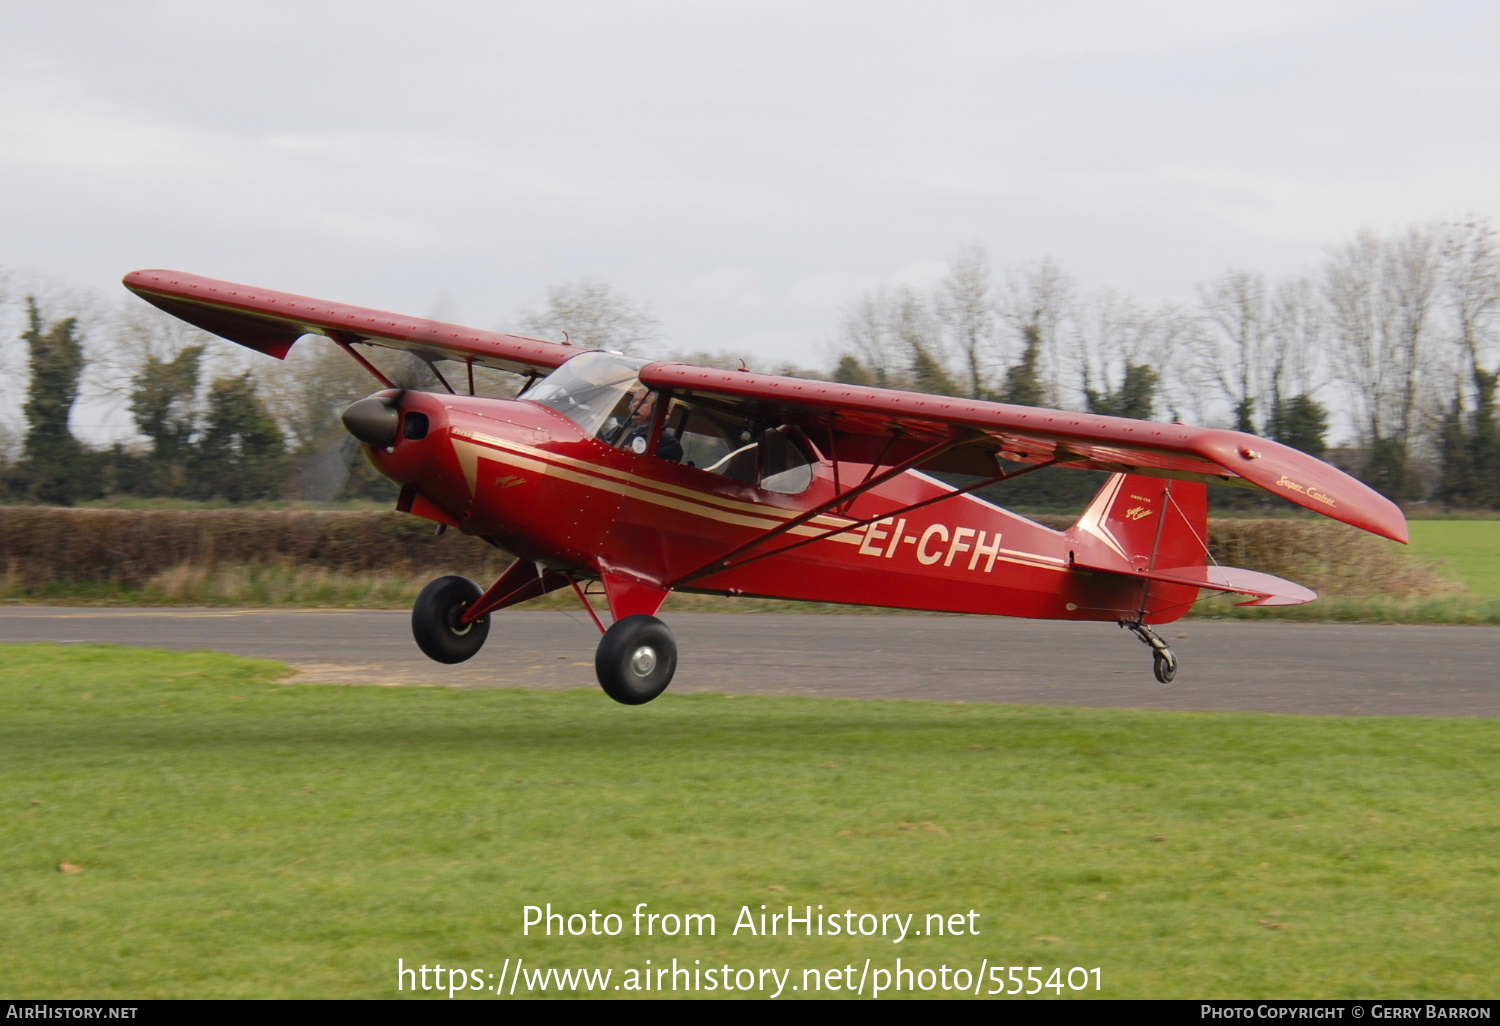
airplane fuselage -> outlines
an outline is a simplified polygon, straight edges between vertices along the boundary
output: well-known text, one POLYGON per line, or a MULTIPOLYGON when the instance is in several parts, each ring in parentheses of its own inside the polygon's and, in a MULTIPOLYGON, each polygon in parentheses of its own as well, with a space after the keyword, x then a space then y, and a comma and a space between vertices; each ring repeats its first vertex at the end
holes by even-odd
MULTIPOLYGON (((390 447, 366 449, 377 470, 419 497, 407 508, 487 539, 540 566, 589 578, 609 572, 667 588, 740 546, 831 500, 870 472, 869 464, 842 462, 837 469, 820 453, 805 491, 788 495, 605 443, 550 408, 529 401, 408 392, 399 399, 404 427, 390 447), (415 413, 426 418, 425 431, 405 429, 415 413)), ((905 514, 898 511, 954 490, 925 474, 907 472, 771 539, 737 565, 697 577, 680 590, 1022 617, 1111 621, 1138 615, 1144 584, 1119 575, 1085 572, 1071 565, 1076 531, 1059 532, 969 495, 958 495, 905 514), (784 554, 747 558, 802 542, 784 554)), ((1174 612, 1147 616, 1152 623, 1173 620, 1189 607, 1197 591, 1186 591, 1174 612)), ((1124 495, 1144 517, 1161 513, 1124 495)))

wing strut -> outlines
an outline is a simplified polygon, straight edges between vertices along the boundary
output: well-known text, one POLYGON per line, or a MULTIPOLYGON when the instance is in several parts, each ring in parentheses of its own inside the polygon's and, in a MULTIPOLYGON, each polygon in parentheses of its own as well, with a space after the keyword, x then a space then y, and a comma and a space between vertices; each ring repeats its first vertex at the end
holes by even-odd
POLYGON ((451 395, 457 395, 457 392, 438 369, 435 361, 429 360, 424 361, 440 383, 444 386, 451 395))
POLYGON ((834 481, 834 490, 836 495, 842 491, 839 470, 840 465, 837 452, 837 437, 835 424, 837 416, 837 412, 830 412, 828 422, 829 457, 831 461, 834 481))
MULTIPOLYGON (((879 486, 922 463, 970 441, 966 437, 945 439, 873 478, 868 474, 861 484, 753 538, 665 585, 670 589, 726 569, 733 558, 820 516, 879 486)), ((846 528, 841 527, 831 533, 838 533, 846 528)))
MULTIPOLYGON (((895 444, 905 433, 897 426, 892 432, 885 445, 875 460, 871 463, 859 485, 844 495, 843 501, 828 507, 830 510, 839 509, 847 516, 850 512, 853 500, 876 485, 870 483, 878 467, 883 464, 895 444)), ((931 454, 934 458, 955 446, 945 445, 931 454)), ((914 461, 909 461, 901 466, 903 471, 915 465, 914 461)), ((883 482, 896 473, 892 471, 879 479, 883 482)), ((923 460, 927 458, 925 452, 918 459, 923 460)))
POLYGON ((329 337, 387 388, 394 388, 398 387, 371 362, 353 347, 353 342, 362 341, 359 337, 338 331, 329 331, 329 337))

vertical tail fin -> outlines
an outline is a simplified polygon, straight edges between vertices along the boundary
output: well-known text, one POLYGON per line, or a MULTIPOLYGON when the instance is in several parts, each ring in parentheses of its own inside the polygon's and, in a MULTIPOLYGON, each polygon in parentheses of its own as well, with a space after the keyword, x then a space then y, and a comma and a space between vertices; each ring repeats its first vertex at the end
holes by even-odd
POLYGON ((1099 571, 1139 580, 1141 591, 1134 618, 1150 623, 1170 622, 1187 613, 1203 588, 1255 596, 1244 605, 1275 606, 1301 604, 1317 598, 1311 590, 1269 574, 1214 564, 1207 551, 1207 488, 1201 483, 1122 474, 1113 475, 1067 534, 1072 565, 1078 570, 1099 571))
POLYGON ((1139 572, 1202 565, 1207 561, 1207 500, 1205 484, 1136 475, 1117 474, 1111 476, 1072 530, 1090 537, 1118 558, 1122 568, 1139 572))
POLYGON ((1199 586, 1180 577, 1183 568, 1203 568, 1207 562, 1207 495, 1204 483, 1125 474, 1112 475, 1068 533, 1075 567, 1128 575, 1142 579, 1141 607, 1137 612, 1148 622, 1167 622, 1183 615, 1198 598, 1199 586))

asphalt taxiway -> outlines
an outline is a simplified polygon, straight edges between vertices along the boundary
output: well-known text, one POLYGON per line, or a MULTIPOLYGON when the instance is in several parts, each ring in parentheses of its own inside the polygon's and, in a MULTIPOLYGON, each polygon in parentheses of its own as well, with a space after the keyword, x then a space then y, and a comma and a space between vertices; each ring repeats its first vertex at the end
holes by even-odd
MULTIPOLYGON (((1114 625, 959 616, 680 613, 666 615, 681 650, 673 691, 1145 708, 1347 715, 1500 716, 1500 628, 1187 620, 1161 630, 1182 661, 1175 684, 1161 686, 1152 678, 1149 649, 1114 625)), ((399 611, 43 607, 14 605, 0 610, 0 642, 98 643, 221 651, 277 659, 295 667, 298 681, 359 684, 549 688, 593 687, 597 630, 583 612, 517 611, 496 615, 486 647, 470 662, 449 667, 426 660, 410 638, 409 614, 399 611)))

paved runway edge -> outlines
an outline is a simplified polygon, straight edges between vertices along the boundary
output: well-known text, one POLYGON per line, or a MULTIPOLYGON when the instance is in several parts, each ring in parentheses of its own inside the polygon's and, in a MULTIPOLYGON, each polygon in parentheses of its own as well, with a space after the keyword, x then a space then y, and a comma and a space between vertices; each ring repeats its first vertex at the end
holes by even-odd
MULTIPOLYGON (((672 693, 705 692, 1307 714, 1500 717, 1500 681, 1496 669, 1500 628, 1323 624, 1192 620, 1170 625, 1163 632, 1183 661, 1178 681, 1166 688, 1153 681, 1147 649, 1112 624, 1067 623, 986 617, 683 613, 666 618, 679 640, 680 666, 672 693)), ((594 687, 593 652, 599 634, 585 616, 556 611, 517 611, 496 616, 486 648, 469 662, 448 667, 426 660, 411 641, 408 613, 395 611, 139 608, 13 606, 0 611, 0 642, 101 643, 216 650, 281 660, 299 669, 297 680, 352 684, 557 688, 594 687)))

